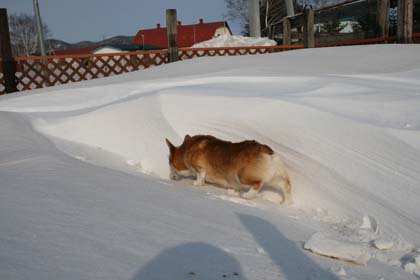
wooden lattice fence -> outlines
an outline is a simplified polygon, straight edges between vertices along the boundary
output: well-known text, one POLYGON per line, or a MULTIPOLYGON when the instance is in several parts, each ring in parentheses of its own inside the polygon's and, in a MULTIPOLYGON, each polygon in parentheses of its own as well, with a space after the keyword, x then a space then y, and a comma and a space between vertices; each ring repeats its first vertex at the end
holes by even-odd
POLYGON ((67 83, 104 77, 115 75, 147 68, 151 66, 162 65, 166 60, 166 54, 161 52, 134 52, 132 53, 127 53, 92 55, 51 56, 43 57, 19 57, 15 59, 17 71, 16 75, 18 79, 17 87, 20 91, 67 83))
MULTIPOLYGON (((71 55, 36 57, 15 57, 16 66, 17 90, 21 91, 92 79, 111 76, 143 69, 164 64, 168 61, 166 49, 157 51, 143 51, 120 53, 104 54, 71 55)), ((249 55, 270 53, 302 48, 299 44, 295 46, 274 46, 252 47, 210 48, 180 48, 179 55, 181 60, 191 59, 196 57, 213 56, 249 55)), ((4 94, 4 82, 3 75, 0 67, 0 94, 4 94)))
MULTIPOLYGON (((16 75, 17 79, 17 89, 21 91, 68 83, 110 76, 148 68, 154 66, 165 64, 168 59, 167 50, 160 50, 156 51, 142 51, 121 53, 56 56, 34 57, 15 57, 17 71, 16 75)), ((250 55, 272 53, 303 48, 303 45, 284 45, 280 46, 240 47, 218 48, 179 48, 179 56, 181 60, 185 60, 199 57, 250 55)), ((395 42, 396 38, 385 37, 369 39, 356 40, 317 44, 316 47, 323 47, 385 43, 395 42)), ((4 79, 0 62, 0 95, 4 93, 4 79)), ((413 38, 413 42, 420 43, 420 33, 414 33, 413 38)))

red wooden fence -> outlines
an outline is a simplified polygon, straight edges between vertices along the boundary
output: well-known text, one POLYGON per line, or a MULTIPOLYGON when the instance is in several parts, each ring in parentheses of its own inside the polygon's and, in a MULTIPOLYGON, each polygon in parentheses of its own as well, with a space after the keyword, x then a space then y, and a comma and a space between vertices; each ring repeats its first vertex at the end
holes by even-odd
MULTIPOLYGON (((69 55, 37 57, 15 57, 17 71, 16 75, 18 82, 17 89, 21 91, 92 79, 125 73, 160 65, 167 63, 167 50, 160 50, 156 51, 142 51, 121 53, 103 54, 69 55)), ((289 46, 269 46, 247 47, 209 48, 183 48, 179 49, 179 56, 181 60, 207 56, 223 56, 244 55, 265 54, 304 48, 302 45, 291 45, 289 46)), ((354 40, 319 44, 315 47, 323 47, 353 45, 372 44, 391 42, 395 38, 375 38, 374 39, 354 40)), ((0 95, 4 93, 4 80, 0 62, 0 95)), ((420 42, 420 33, 415 33, 413 37, 413 42, 420 42)))
MULTIPOLYGON (((15 57, 17 71, 16 76, 18 81, 17 88, 21 91, 74 82, 116 75, 160 65, 167 63, 167 50, 160 50, 156 51, 144 51, 104 54, 64 55, 57 56, 15 57)), ((219 48, 183 48, 179 49, 179 55, 181 60, 189 59, 197 57, 263 54, 302 48, 299 44, 295 46, 275 46, 241 47, 219 48)), ((0 67, 0 95, 4 93, 4 81, 2 72, 0 67)))

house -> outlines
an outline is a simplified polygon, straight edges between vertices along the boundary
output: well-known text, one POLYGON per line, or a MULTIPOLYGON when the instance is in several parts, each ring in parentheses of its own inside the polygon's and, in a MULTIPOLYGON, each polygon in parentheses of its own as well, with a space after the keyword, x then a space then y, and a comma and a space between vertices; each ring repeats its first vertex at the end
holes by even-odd
MULTIPOLYGON (((203 19, 200 19, 198 24, 182 25, 181 21, 178 21, 177 32, 178 30, 178 47, 190 47, 196 43, 206 41, 224 34, 228 34, 232 35, 232 33, 227 22, 225 21, 204 23, 203 19)), ((159 24, 158 23, 155 29, 147 29, 138 31, 132 43, 137 45, 148 44, 163 48, 167 48, 168 44, 167 39, 167 29, 159 24)))
POLYGON ((55 50, 51 51, 50 55, 75 55, 90 54, 96 49, 98 48, 96 47, 83 47, 85 48, 81 48, 62 50, 55 50))

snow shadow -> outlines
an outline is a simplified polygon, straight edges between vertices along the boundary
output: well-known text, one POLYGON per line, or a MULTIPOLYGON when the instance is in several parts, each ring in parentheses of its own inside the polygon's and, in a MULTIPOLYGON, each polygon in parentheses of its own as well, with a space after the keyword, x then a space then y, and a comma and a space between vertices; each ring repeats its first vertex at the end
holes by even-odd
POLYGON ((267 253, 283 274, 287 280, 302 279, 340 280, 337 276, 328 271, 325 270, 309 258, 296 243, 289 240, 269 222, 254 216, 238 213, 237 215, 242 223, 258 243, 267 253))
POLYGON ((190 280, 198 279, 203 280, 220 280, 224 279, 239 280, 245 280, 239 263, 230 255, 214 246, 204 243, 196 242, 187 243, 165 250, 148 263, 144 265, 142 269, 131 279, 134 280, 161 280, 165 279, 190 280))

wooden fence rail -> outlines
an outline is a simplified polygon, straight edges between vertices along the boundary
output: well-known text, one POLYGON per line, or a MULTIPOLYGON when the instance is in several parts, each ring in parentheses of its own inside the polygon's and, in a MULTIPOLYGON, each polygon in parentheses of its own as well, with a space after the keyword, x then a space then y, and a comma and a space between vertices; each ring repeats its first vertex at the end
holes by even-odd
POLYGON ((355 40, 344 40, 336 42, 324 43, 322 43, 316 44, 316 47, 328 47, 343 46, 358 45, 377 44, 395 42, 397 38, 393 37, 383 37, 379 38, 374 38, 355 40))

